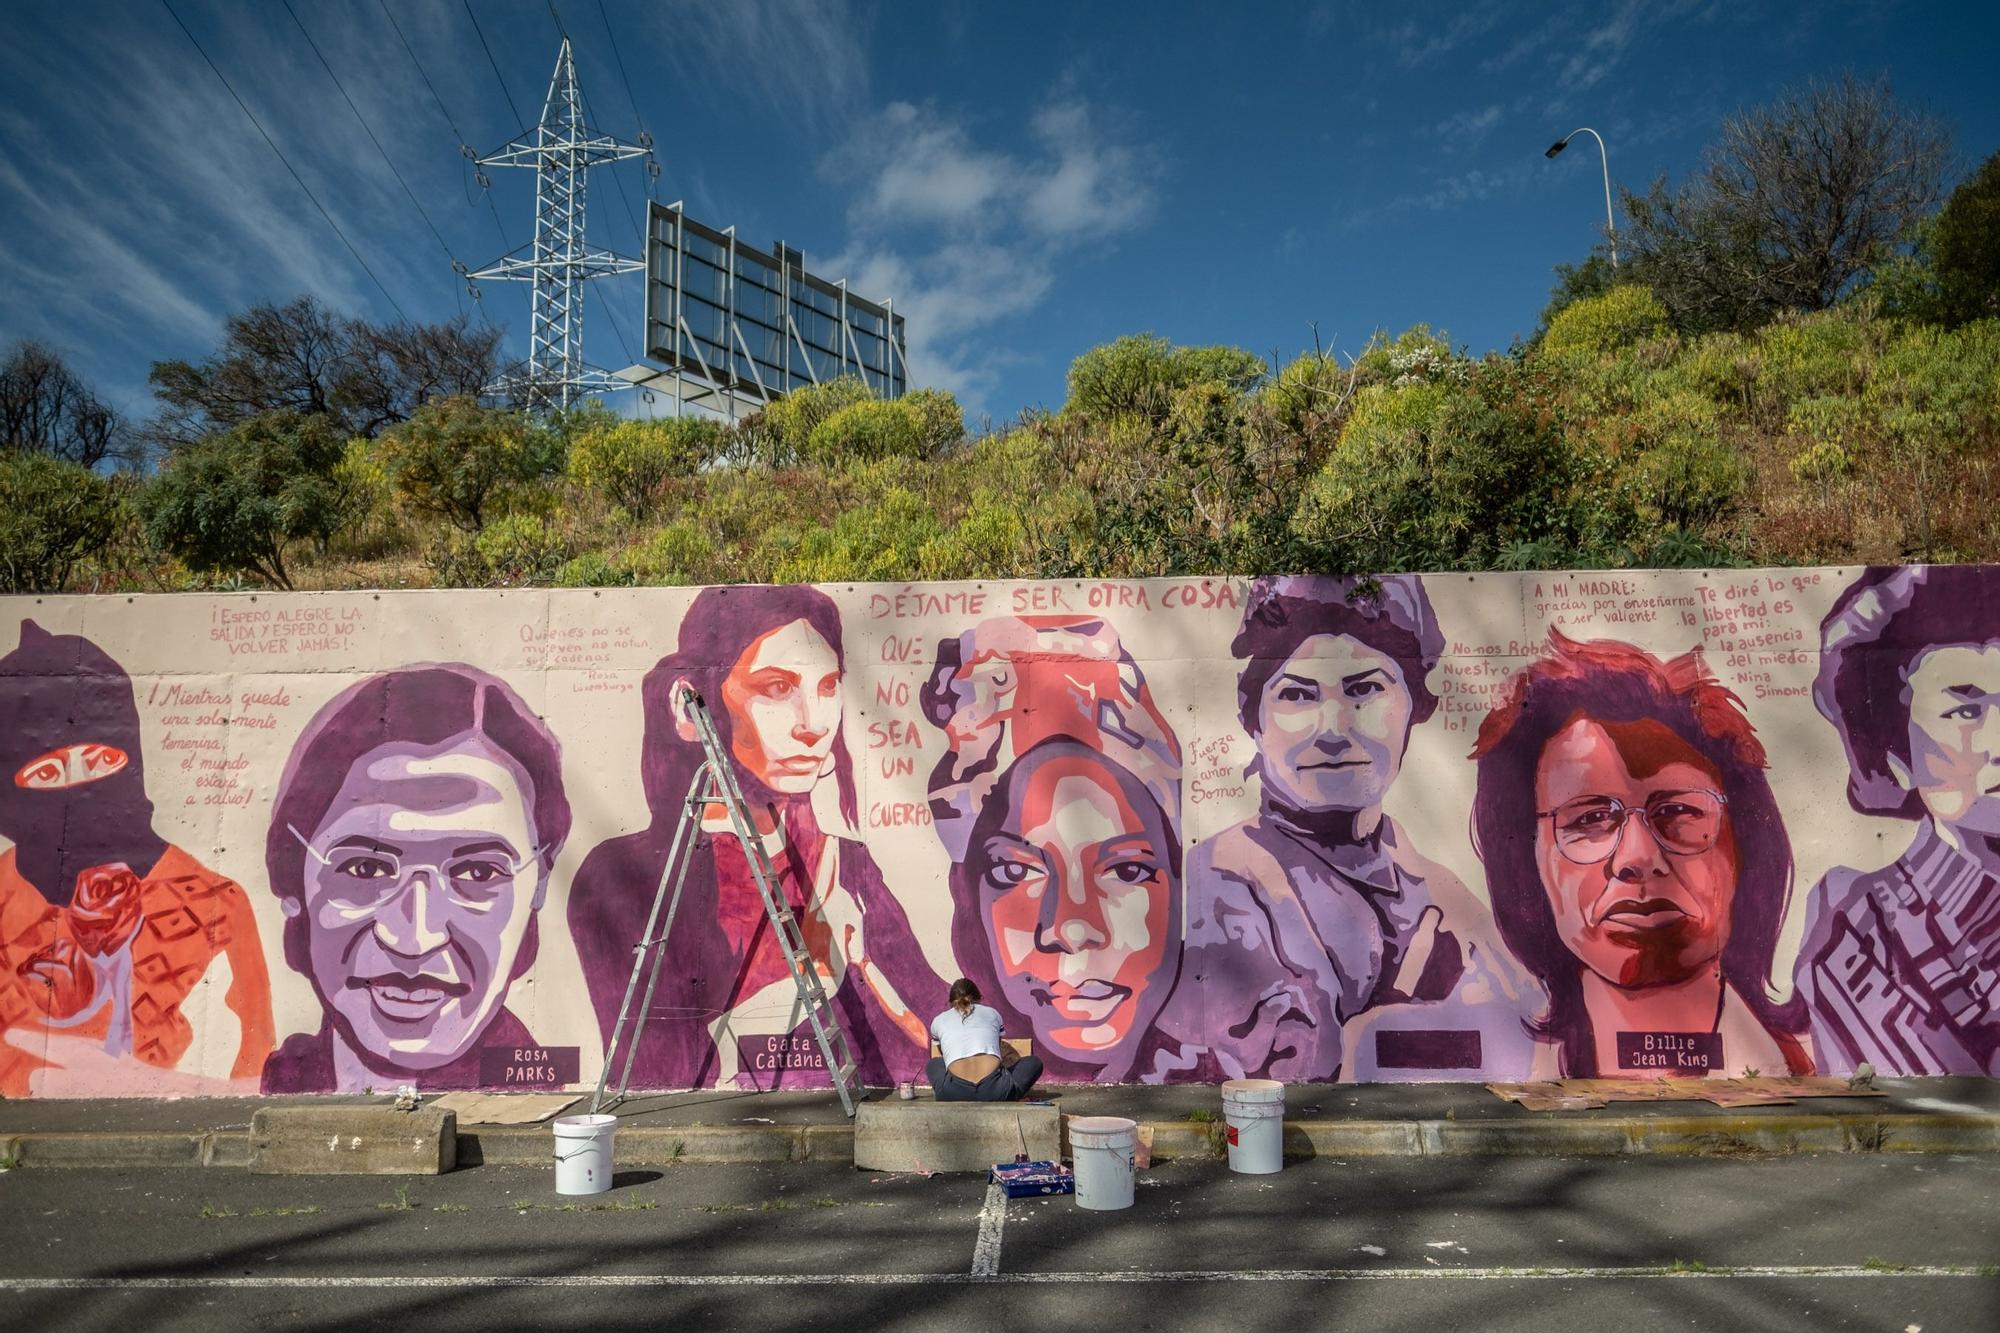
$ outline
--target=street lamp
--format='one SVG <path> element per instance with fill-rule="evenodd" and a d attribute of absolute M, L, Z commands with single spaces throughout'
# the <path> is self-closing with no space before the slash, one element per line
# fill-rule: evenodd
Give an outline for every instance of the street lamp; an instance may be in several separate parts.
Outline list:
<path fill-rule="evenodd" d="M 1618 265 L 1615 229 L 1612 210 L 1608 168 L 1608 155 L 1602 137 L 1594 129 L 1583 127 L 1573 131 L 1547 149 L 1545 155 L 1549 159 L 1555 158 L 1577 134 L 1589 134 L 1598 142 L 1603 172 L 1605 202 L 1611 262 L 1614 271 Z"/>

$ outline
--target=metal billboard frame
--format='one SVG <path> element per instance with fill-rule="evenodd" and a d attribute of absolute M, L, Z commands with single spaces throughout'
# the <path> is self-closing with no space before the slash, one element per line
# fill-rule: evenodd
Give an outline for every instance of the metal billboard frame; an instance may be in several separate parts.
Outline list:
<path fill-rule="evenodd" d="M 720 406 L 734 420 L 739 402 L 758 410 L 795 389 L 848 374 L 860 378 L 877 397 L 898 398 L 909 390 L 905 324 L 889 300 L 878 303 L 849 292 L 845 280 L 832 283 L 805 270 L 803 253 L 780 242 L 769 253 L 739 242 L 734 227 L 715 229 L 687 216 L 678 200 L 672 204 L 649 203 L 645 259 L 644 356 L 667 370 L 638 365 L 620 375 L 643 388 L 671 378 L 677 415 L 689 404 Z"/>

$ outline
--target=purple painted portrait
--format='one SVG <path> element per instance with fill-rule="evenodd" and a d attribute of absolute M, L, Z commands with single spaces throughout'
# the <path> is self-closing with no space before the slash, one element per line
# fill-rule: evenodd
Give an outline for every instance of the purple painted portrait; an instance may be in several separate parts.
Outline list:
<path fill-rule="evenodd" d="M 926 716 L 945 736 L 945 749 L 929 781 L 934 825 L 950 856 L 954 958 L 1013 1033 L 1032 1037 L 1035 1052 L 1054 1079 L 1114 1082 L 1136 1077 L 1148 1064 L 1156 1016 L 1169 998 L 1180 966 L 1180 746 L 1136 664 L 1108 623 L 1094 616 L 993 619 L 944 642 L 922 697 Z"/>
<path fill-rule="evenodd" d="M 1848 1072 L 1861 1061 L 1899 1075 L 2000 1074 L 2000 623 L 1992 613 L 1997 584 L 1993 567 L 1871 568 L 1845 591 L 1824 621 L 1814 701 L 1841 736 L 1849 763 L 1848 799 L 1857 812 L 1912 821 L 1916 830 L 1900 858 L 1878 870 L 1833 869 L 1816 888 L 1795 975 L 1797 989 L 1808 1005 L 1820 1061 L 1831 1072 Z"/>
<path fill-rule="evenodd" d="M 1551 629 L 1547 654 L 1522 670 L 1477 733 L 1473 828 L 1500 932 L 1548 993 L 1548 1007 L 1532 1024 L 1542 1046 L 1535 1077 L 1657 1077 L 1664 1074 L 1812 1073 L 1801 1004 L 1772 997 L 1772 965 L 1793 882 L 1791 846 L 1768 778 L 1766 754 L 1737 697 L 1714 679 L 1698 651 L 1664 661 L 1632 645 L 1606 640 L 1578 642 Z"/>
<path fill-rule="evenodd" d="M 1237 715 L 1255 750 L 1245 773 L 1259 780 L 1257 815 L 1203 840 L 1189 860 L 1187 953 L 1181 983 L 1161 1026 L 1181 1047 L 1177 1064 L 1155 1071 L 1169 1077 L 1264 1077 L 1306 1081 L 1351 1076 L 1356 1062 L 1401 1077 L 1442 1077 L 1510 1067 L 1501 1049 L 1525 1049 L 1517 1018 L 1515 973 L 1492 939 L 1490 918 L 1450 872 L 1420 856 L 1382 804 L 1400 774 L 1411 730 L 1431 717 L 1438 704 L 1428 682 L 1444 642 L 1420 579 L 1405 575 L 1374 579 L 1274 577 L 1253 582 L 1232 653 L 1239 661 Z M 1384 1011 L 1355 1062 L 1350 1060 L 1344 1027 L 1374 1010 Z"/>
<path fill-rule="evenodd" d="M 838 611 L 826 594 L 806 586 L 704 589 L 681 622 L 676 653 L 658 663 L 644 680 L 641 781 L 651 820 L 646 829 L 602 843 L 586 860 L 571 891 L 568 917 L 601 1032 L 610 1037 L 657 885 L 702 753 L 679 699 L 688 685 L 704 698 L 817 970 L 840 1015 L 865 1084 L 916 1078 L 929 1051 L 922 1007 L 944 992 L 856 828 L 856 786 L 843 723 L 844 648 Z M 825 1086 L 828 1078 L 740 841 L 720 805 L 700 810 L 700 836 L 633 1071 L 633 1087 L 675 1088 L 734 1083 L 754 1087 Z"/>
<path fill-rule="evenodd" d="M 288 1038 L 264 1066 L 265 1093 L 352 1091 L 413 1083 L 422 1088 L 469 1088 L 495 1081 L 482 1070 L 482 1052 L 536 1047 L 537 1042 L 506 1006 L 509 987 L 536 958 L 539 910 L 571 822 L 557 742 L 537 716 L 505 682 L 470 665 L 416 665 L 360 681 L 335 697 L 309 722 L 290 756 L 276 798 L 265 851 L 270 883 L 285 915 L 284 944 L 288 964 L 309 978 L 325 1012 L 320 1030 Z"/>

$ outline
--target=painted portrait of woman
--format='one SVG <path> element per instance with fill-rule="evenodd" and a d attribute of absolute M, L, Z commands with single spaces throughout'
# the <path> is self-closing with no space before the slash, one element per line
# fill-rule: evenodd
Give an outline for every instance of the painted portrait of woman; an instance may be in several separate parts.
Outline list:
<path fill-rule="evenodd" d="M 1794 874 L 1790 843 L 1767 777 L 1767 756 L 1736 696 L 1714 680 L 1697 651 L 1665 662 L 1623 642 L 1577 642 L 1552 629 L 1547 654 L 1517 674 L 1504 701 L 1483 720 L 1476 743 L 1475 845 L 1486 869 L 1496 922 L 1508 944 L 1548 991 L 1548 1009 L 1532 1025 L 1544 1047 L 1535 1076 L 1611 1077 L 1812 1072 L 1802 1003 L 1772 999 L 1772 961 Z"/>
<path fill-rule="evenodd" d="M 324 1009 L 320 1028 L 286 1040 L 263 1066 L 264 1093 L 351 1092 L 410 1083 L 429 1090 L 480 1087 L 482 1049 L 539 1045 L 507 1005 L 509 987 L 534 963 L 538 943 L 537 916 L 571 821 L 557 742 L 510 686 L 476 667 L 441 664 L 412 666 L 361 681 L 336 696 L 312 718 L 292 752 L 277 792 L 266 847 L 266 867 L 283 912 L 285 958 L 310 982 Z"/>
<path fill-rule="evenodd" d="M 1153 1022 L 1172 991 L 1180 963 L 1180 753 L 1177 739 L 1112 627 L 1098 618 L 1053 616 L 992 619 L 944 643 L 922 697 L 925 715 L 945 735 L 946 749 L 930 779 L 933 824 L 951 857 L 952 945 L 959 966 L 1001 1013 L 1009 1031 L 1028 1030 L 1051 1079 L 1114 1082 L 1138 1077 L 1154 1041 Z"/>
<path fill-rule="evenodd" d="M 1796 988 L 1810 1009 L 1816 1048 L 1827 1071 L 1847 1073 L 1862 1061 L 1902 1076 L 2000 1074 L 2000 622 L 1994 615 L 1992 567 L 1899 567 L 1868 570 L 1844 592 L 1822 625 L 1822 649 L 1813 698 L 1839 732 L 1848 758 L 1848 801 L 1857 812 L 1912 821 L 1913 835 L 1898 859 L 1878 870 L 1832 869 L 1815 889 L 1795 976 Z"/>
<path fill-rule="evenodd" d="M 572 888 L 567 914 L 601 1032 L 609 1041 L 644 925 L 702 753 L 682 699 L 690 687 L 703 698 L 730 757 L 785 899 L 795 912 L 823 984 L 839 1012 L 865 1084 L 916 1078 L 929 1051 L 926 1021 L 917 1010 L 943 990 L 856 828 L 856 785 L 842 721 L 843 638 L 837 608 L 825 594 L 809 586 L 704 589 L 680 625 L 677 649 L 645 677 L 641 783 L 652 818 L 647 829 L 602 843 L 585 861 Z M 633 1068 L 634 1087 L 691 1087 L 740 1082 L 760 1087 L 826 1085 L 815 1044 L 742 846 L 724 809 L 712 805 L 701 812 L 701 840 L 690 865 L 659 985 Z"/>
<path fill-rule="evenodd" d="M 1400 775 L 1412 729 L 1430 718 L 1438 705 L 1429 683 L 1444 641 L 1419 577 L 1398 574 L 1377 579 L 1274 577 L 1254 581 L 1231 653 L 1238 659 L 1237 712 L 1255 752 L 1245 772 L 1259 783 L 1257 814 L 1202 841 L 1190 858 L 1187 951 L 1181 988 L 1162 1025 L 1194 1064 L 1167 1073 L 1209 1078 L 1474 1077 L 1525 1061 L 1518 969 L 1499 947 L 1486 910 L 1447 869 L 1422 857 L 1382 806 Z"/>

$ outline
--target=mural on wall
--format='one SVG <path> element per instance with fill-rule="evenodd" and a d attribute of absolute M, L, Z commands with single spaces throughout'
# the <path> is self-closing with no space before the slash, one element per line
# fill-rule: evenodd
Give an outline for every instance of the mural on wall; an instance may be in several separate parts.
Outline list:
<path fill-rule="evenodd" d="M 702 757 L 679 697 L 702 694 L 867 1083 L 917 1078 L 951 978 L 968 975 L 1059 1081 L 1382 1080 L 1803 1072 L 2000 1073 L 2000 569 L 1935 567 L 610 590 L 22 599 L 0 677 L 0 1095 L 17 1096 L 585 1087 L 595 1082 L 643 926 Z M 634 1087 L 813 1087 L 827 1077 L 735 832 L 722 809 L 701 807 L 695 856 L 632 1077 Z"/>
<path fill-rule="evenodd" d="M 269 883 L 283 914 L 286 963 L 309 979 L 323 1011 L 318 1028 L 288 1038 L 263 1067 L 264 1093 L 346 1092 L 412 1083 L 423 1089 L 480 1086 L 485 1051 L 539 1047 L 523 1023 L 505 1008 L 510 985 L 534 963 L 549 873 L 569 833 L 571 818 L 556 739 L 510 687 L 477 667 L 447 664 L 408 667 L 353 684 L 319 711 L 300 736 L 277 789 L 265 851 Z"/>
<path fill-rule="evenodd" d="M 1817 887 L 1797 973 L 1797 988 L 1811 1010 L 1814 1039 L 1824 1068 L 1845 1073 L 1861 1062 L 1914 1074 L 2000 1072 L 2000 623 L 1990 615 L 1994 587 L 1988 568 L 1871 569 L 1845 592 L 1825 620 L 1813 700 L 1839 734 L 1848 758 L 1847 797 L 1856 811 L 1916 822 L 1915 831 L 1901 857 L 1877 871 L 1834 867 Z"/>
<path fill-rule="evenodd" d="M 38 1074 L 61 1069 L 71 1093 L 202 1090 L 137 1070 L 173 1071 L 196 1036 L 183 1002 L 219 959 L 228 971 L 227 1002 L 239 1032 L 224 1078 L 254 1080 L 271 1049 L 274 1032 L 265 962 L 245 890 L 159 835 L 147 791 L 140 723 L 131 681 L 117 662 L 84 637 L 49 634 L 33 620 L 22 620 L 18 646 L 0 661 L 0 834 L 13 844 L 0 858 L 0 1094 L 16 1098 L 38 1090 Z"/>
<path fill-rule="evenodd" d="M 1811 1072 L 1801 1003 L 1772 1000 L 1773 956 L 1791 891 L 1792 851 L 1766 772 L 1767 756 L 1736 696 L 1713 679 L 1699 653 L 1663 661 L 1613 640 L 1580 643 L 1552 630 L 1548 654 L 1517 674 L 1503 704 L 1484 719 L 1478 732 L 1474 835 L 1502 936 L 1547 991 L 1548 1006 L 1529 1026 L 1546 1048 L 1535 1063 L 1537 1077 L 1656 1076 L 1663 1072 Z"/>
<path fill-rule="evenodd" d="M 944 751 L 928 783 L 935 829 L 951 856 L 951 937 L 955 959 L 1014 1032 L 1032 1036 L 1049 1078 L 1125 1082 L 1147 1069 L 1146 1052 L 1162 1036 L 1153 1021 L 1173 989 L 1181 964 L 1180 746 L 1135 662 L 1104 619 L 1054 615 L 992 619 L 942 643 L 922 697 L 925 714 L 944 734 Z"/>
<path fill-rule="evenodd" d="M 788 903 L 798 917 L 808 950 L 849 1035 L 863 1080 L 877 1084 L 916 1078 L 928 1054 L 928 1016 L 915 1008 L 942 992 L 875 860 L 856 832 L 856 782 L 845 735 L 841 689 L 845 663 L 840 615 L 833 601 L 816 588 L 705 589 L 681 622 L 678 649 L 644 677 L 641 781 L 652 822 L 642 831 L 605 842 L 584 863 L 570 896 L 569 917 L 601 1037 L 608 1041 L 675 829 L 703 757 L 678 696 L 689 685 L 706 701 Z M 826 1084 L 823 1064 L 743 849 L 719 805 L 701 812 L 702 844 L 689 868 L 667 964 L 633 1066 L 633 1086 L 700 1086 L 739 1078 L 756 1087 Z"/>

